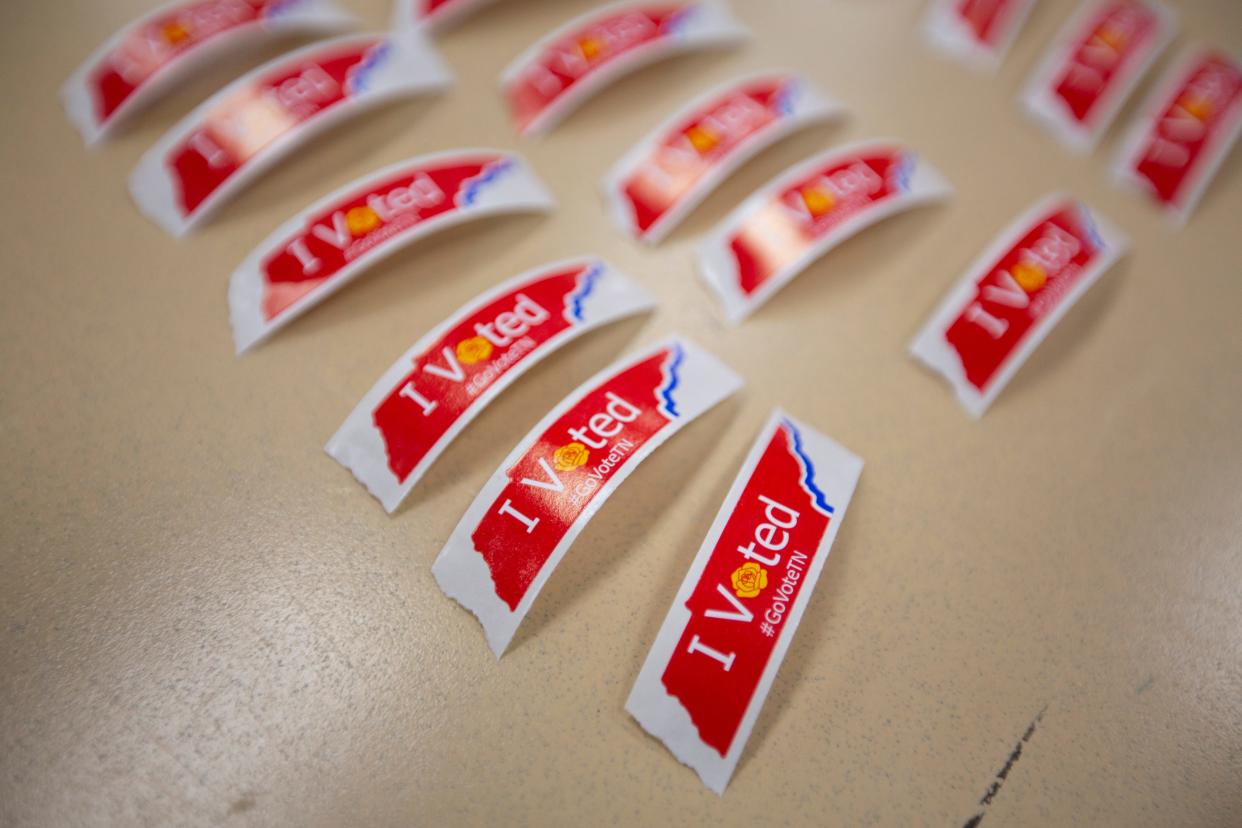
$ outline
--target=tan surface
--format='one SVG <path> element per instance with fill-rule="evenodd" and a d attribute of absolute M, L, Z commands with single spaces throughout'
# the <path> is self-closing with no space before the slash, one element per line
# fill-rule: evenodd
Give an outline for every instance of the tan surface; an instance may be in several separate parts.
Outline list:
<path fill-rule="evenodd" d="M 607 90 L 539 144 L 515 139 L 494 90 L 498 71 L 522 46 L 589 4 L 569 0 L 509 1 L 441 39 L 460 84 L 443 99 L 401 104 L 345 127 L 244 194 L 196 237 L 177 244 L 138 215 L 123 186 L 140 153 L 185 110 L 259 56 L 211 72 L 139 119 L 134 129 L 97 153 L 86 153 L 59 110 L 56 87 L 106 34 L 148 6 L 146 0 L 5 3 L 0 30 L 4 168 L 0 534 L 0 825 L 148 824 L 349 825 L 702 822 L 961 825 L 1032 720 L 1044 711 L 984 824 L 1236 825 L 1242 813 L 1242 468 L 1239 214 L 1242 210 L 1242 153 L 1235 152 L 1186 232 L 1172 232 L 1145 206 L 1108 186 L 1105 152 L 1076 160 L 1026 123 L 1013 101 L 1022 79 L 1072 3 L 1043 0 L 999 76 L 980 76 L 930 56 L 916 36 L 917 1 L 795 0 L 735 3 L 759 37 L 748 49 L 675 62 Z M 862 482 L 821 583 L 726 797 L 717 799 L 623 713 L 622 703 L 678 584 L 758 427 L 774 402 L 813 422 L 867 459 Z M 749 378 L 745 395 L 707 416 L 646 461 L 579 539 L 500 664 L 491 658 L 475 620 L 436 590 L 428 566 L 475 492 L 517 440 L 560 396 L 621 352 L 676 328 L 708 346 Z M 391 519 L 320 447 L 388 363 L 442 316 L 496 281 L 550 259 L 593 250 L 635 274 L 664 300 L 657 317 L 611 329 L 552 359 L 506 394 L 457 442 Z M 274 225 L 315 197 L 389 161 L 463 144 L 521 147 L 563 201 L 553 218 L 519 218 L 453 232 L 396 257 L 244 359 L 232 358 L 224 297 L 229 271 Z M 970 422 L 940 383 L 905 357 L 905 344 L 961 269 L 1010 218 L 1048 190 L 1071 187 L 1135 237 L 1135 252 L 1066 318 L 981 423 Z M 956 199 L 878 227 L 818 263 L 738 331 L 725 331 L 689 266 L 692 240 L 768 176 L 824 145 L 882 134 L 908 138 L 957 185 Z M 605 222 L 595 183 L 608 164 L 676 104 L 739 72 L 786 65 L 805 70 L 853 106 L 851 122 L 798 135 L 744 170 L 655 252 L 624 241 Z M 1242 51 L 1242 4 L 1182 2 L 1187 31 Z M 387 21 L 386 2 L 355 0 L 371 26 Z"/>

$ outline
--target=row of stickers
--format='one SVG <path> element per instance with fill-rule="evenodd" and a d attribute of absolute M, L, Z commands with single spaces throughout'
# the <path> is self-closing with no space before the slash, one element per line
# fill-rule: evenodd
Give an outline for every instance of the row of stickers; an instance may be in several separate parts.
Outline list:
<path fill-rule="evenodd" d="M 862 469 L 862 460 L 812 428 L 777 410 L 763 429 L 687 575 L 627 703 L 627 709 L 718 793 L 726 786 L 820 572 Z M 569 546 L 614 489 L 665 439 L 742 386 L 740 377 L 697 345 L 676 336 L 610 366 L 564 399 L 515 448 L 477 496 L 432 567 L 439 586 L 478 617 L 498 657 Z M 541 359 L 593 328 L 654 308 L 655 300 L 636 282 L 598 257 L 554 263 L 515 277 L 476 298 L 414 344 L 374 385 L 326 447 L 392 513 L 451 441 L 498 395 Z M 450 77 L 414 21 L 441 22 L 481 3 L 474 0 L 426 0 L 399 4 L 397 32 L 317 43 L 260 67 L 197 108 L 143 159 L 131 183 L 142 210 L 177 235 L 186 232 L 233 192 L 307 136 L 372 103 L 445 85 Z M 254 345 L 384 257 L 438 229 L 495 213 L 551 209 L 553 198 L 520 156 L 497 150 L 461 150 L 415 158 L 376 172 L 327 196 L 275 230 L 234 273 L 228 295 L 238 351 Z M 1073 197 L 1051 194 L 1020 217 L 968 268 L 910 347 L 913 355 L 948 378 L 966 410 L 979 416 L 1058 319 L 1122 253 L 1127 242 L 1115 228 Z M 739 321 L 831 247 L 889 215 L 950 196 L 950 187 L 937 171 L 900 142 L 873 141 L 824 152 L 783 173 L 736 208 L 698 247 L 699 270 L 732 321 Z M 627 233 L 654 244 L 744 161 L 797 128 L 844 114 L 844 107 L 796 74 L 779 72 L 741 78 L 695 99 L 639 143 L 604 179 L 609 213 Z M 700 0 L 651 6 L 630 2 L 598 9 L 538 42 L 505 73 L 505 91 L 522 132 L 541 132 L 609 79 L 666 54 L 740 40 L 746 33 L 719 1 Z M 67 108 L 92 141 L 212 49 L 279 30 L 337 28 L 349 17 L 326 0 L 201 0 L 162 9 L 114 38 L 66 87 Z"/>
<path fill-rule="evenodd" d="M 1083 0 L 1053 39 L 1020 96 L 1025 110 L 1070 150 L 1083 154 L 1093 150 L 1150 68 L 1175 37 L 1178 27 L 1177 13 L 1157 0 Z M 1112 172 L 1117 183 L 1143 191 L 1179 223 L 1186 221 L 1242 130 L 1242 61 L 1210 46 L 1194 46 L 1186 50 L 1156 85 L 1123 140 Z M 1000 65 L 1037 0 L 933 0 L 924 19 L 924 35 L 935 48 L 974 67 L 993 70 Z"/>

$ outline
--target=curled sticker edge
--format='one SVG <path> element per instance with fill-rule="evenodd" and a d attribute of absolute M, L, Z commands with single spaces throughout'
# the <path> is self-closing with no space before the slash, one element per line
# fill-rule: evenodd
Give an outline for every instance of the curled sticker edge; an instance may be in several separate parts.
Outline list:
<path fill-rule="evenodd" d="M 938 54 L 976 71 L 995 73 L 1003 63 L 1020 34 L 1037 0 L 1018 0 L 1021 4 L 1013 14 L 1003 38 L 992 48 L 982 45 L 972 36 L 964 31 L 960 20 L 953 11 L 954 0 L 934 0 L 923 17 L 921 26 L 924 41 Z"/>
<path fill-rule="evenodd" d="M 419 0 L 394 0 L 391 27 L 398 31 L 407 28 L 420 28 L 431 34 L 438 34 L 459 24 L 474 13 L 494 4 L 497 0 L 461 0 L 439 8 L 419 18 L 414 5 Z"/>

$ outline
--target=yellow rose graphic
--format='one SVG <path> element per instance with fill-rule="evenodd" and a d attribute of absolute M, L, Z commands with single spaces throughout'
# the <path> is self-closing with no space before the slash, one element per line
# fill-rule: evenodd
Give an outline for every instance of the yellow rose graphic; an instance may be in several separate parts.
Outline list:
<path fill-rule="evenodd" d="M 345 216 L 346 225 L 352 235 L 356 237 L 362 236 L 372 231 L 382 223 L 378 214 L 371 207 L 361 206 L 350 209 Z"/>
<path fill-rule="evenodd" d="M 1025 292 L 1032 293 L 1043 287 L 1047 280 L 1047 275 L 1043 268 L 1033 263 L 1024 262 L 1016 265 L 1012 268 L 1012 275 L 1014 279 Z"/>
<path fill-rule="evenodd" d="M 1204 97 L 1196 95 L 1188 95 L 1180 101 L 1181 107 L 1192 116 L 1204 123 L 1210 117 L 1213 111 L 1213 106 L 1211 101 Z"/>
<path fill-rule="evenodd" d="M 753 561 L 748 561 L 732 573 L 731 578 L 732 585 L 738 597 L 745 598 L 752 598 L 758 596 L 763 589 L 768 585 L 768 576 L 766 570 Z"/>
<path fill-rule="evenodd" d="M 594 60 L 601 56 L 605 49 L 605 45 L 603 41 L 597 38 L 591 37 L 587 37 L 580 40 L 578 45 L 581 53 L 586 60 Z"/>
<path fill-rule="evenodd" d="M 817 217 L 828 213 L 835 205 L 835 198 L 831 193 L 818 188 L 810 187 L 802 189 L 801 195 L 807 209 L 811 215 Z"/>
<path fill-rule="evenodd" d="M 589 452 L 585 445 L 579 442 L 572 442 L 557 449 L 554 453 L 553 458 L 555 469 L 561 472 L 571 471 L 584 465 L 589 460 Z"/>
<path fill-rule="evenodd" d="M 190 33 L 188 27 L 180 22 L 174 21 L 164 25 L 162 29 L 162 34 L 166 41 L 171 44 L 177 44 L 188 38 Z"/>
<path fill-rule="evenodd" d="M 456 354 L 458 359 L 462 364 L 471 365 L 484 361 L 490 358 L 494 350 L 492 343 L 480 336 L 460 341 L 456 348 Z"/>
<path fill-rule="evenodd" d="M 703 126 L 696 125 L 687 130 L 685 134 L 687 138 L 696 151 L 702 154 L 711 150 L 718 142 L 718 138 L 715 133 Z"/>

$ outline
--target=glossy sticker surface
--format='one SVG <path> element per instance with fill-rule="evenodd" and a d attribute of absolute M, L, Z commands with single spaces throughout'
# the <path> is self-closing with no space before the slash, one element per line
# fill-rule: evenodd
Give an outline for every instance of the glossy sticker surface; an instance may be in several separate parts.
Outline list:
<path fill-rule="evenodd" d="M 1079 201 L 1056 194 L 1039 203 L 1004 232 L 963 275 L 911 345 L 910 354 L 947 378 L 961 403 L 972 416 L 980 417 L 1020 366 L 1073 304 L 1124 252 L 1129 242 L 1114 228 Z"/>
<path fill-rule="evenodd" d="M 274 231 L 234 272 L 228 293 L 236 349 L 243 352 L 330 295 L 368 267 L 429 234 L 469 220 L 502 213 L 550 210 L 555 202 L 521 157 L 498 150 L 459 150 L 412 159 L 390 166 L 327 196 Z"/>
<path fill-rule="evenodd" d="M 628 234 L 653 244 L 661 239 L 730 174 L 749 159 L 782 138 L 807 125 L 842 115 L 845 108 L 813 87 L 804 77 L 788 73 L 770 73 L 731 82 L 708 93 L 689 104 L 640 142 L 610 172 L 604 182 L 604 191 L 613 221 Z"/>
<path fill-rule="evenodd" d="M 1023 25 L 1036 0 L 933 0 L 924 19 L 923 32 L 929 43 L 944 54 L 980 69 L 994 70 L 1002 61 Z"/>
<path fill-rule="evenodd" d="M 684 339 L 674 338 L 607 368 L 569 395 L 522 440 L 475 499 L 432 568 L 440 589 L 477 615 L 493 653 L 500 657 L 548 578 L 581 530 L 609 496 L 646 456 L 689 422 L 736 391 L 742 379 L 708 353 Z"/>
<path fill-rule="evenodd" d="M 174 235 L 182 236 L 218 207 L 229 196 L 310 137 L 345 118 L 392 99 L 446 87 L 450 77 L 428 42 L 414 30 L 397 34 L 356 36 L 315 44 L 271 61 L 230 85 L 189 114 L 143 157 L 130 179 L 130 191 L 143 212 Z"/>
<path fill-rule="evenodd" d="M 1212 49 L 1196 49 L 1189 53 L 1171 70 L 1145 105 L 1124 142 L 1115 171 L 1118 181 L 1143 191 L 1167 213 L 1180 223 L 1187 220 L 1219 167 L 1234 145 L 1242 129 L 1242 61 Z"/>
<path fill-rule="evenodd" d="M 651 296 L 630 279 L 600 259 L 585 259 L 554 264 L 520 275 L 480 297 L 416 343 L 378 381 L 327 445 L 326 452 L 346 466 L 391 513 L 445 448 L 488 403 L 544 357 L 592 329 L 655 307 Z"/>
<path fill-rule="evenodd" d="M 746 37 L 746 32 L 732 17 L 722 0 L 693 0 L 689 2 L 622 2 L 599 8 L 567 24 L 529 49 L 504 71 L 501 84 L 515 123 L 522 134 L 537 134 L 547 130 L 598 89 L 625 74 L 647 64 L 684 51 L 735 43 Z"/>
<path fill-rule="evenodd" d="M 821 154 L 789 170 L 754 194 L 715 228 L 698 249 L 699 272 L 721 301 L 727 317 L 736 323 L 752 312 L 814 260 L 859 231 L 899 211 L 947 197 L 952 190 L 936 170 L 907 149 L 889 141 L 858 144 Z"/>
<path fill-rule="evenodd" d="M 453 25 L 481 8 L 493 4 L 496 0 L 394 0 L 393 13 L 393 29 L 420 27 L 435 32 Z"/>
<path fill-rule="evenodd" d="M 1177 26 L 1176 16 L 1166 7 L 1152 0 L 1086 0 L 1055 39 L 1045 58 L 1028 83 L 1022 99 L 1027 110 L 1069 148 L 1082 153 L 1092 149 L 1148 69 L 1174 36 Z"/>
<path fill-rule="evenodd" d="M 330 32 L 350 27 L 355 19 L 330 0 L 182 0 L 167 4 L 124 28 L 95 52 L 62 87 L 61 95 L 66 111 L 89 145 L 106 137 L 116 126 L 203 65 L 233 50 L 264 39 L 288 34 Z"/>
<path fill-rule="evenodd" d="M 650 734 L 663 741 L 679 760 L 696 770 L 704 783 L 718 794 L 723 794 L 821 573 L 862 470 L 863 462 L 834 441 L 777 410 L 760 433 L 685 578 L 655 640 L 625 707 Z"/>

